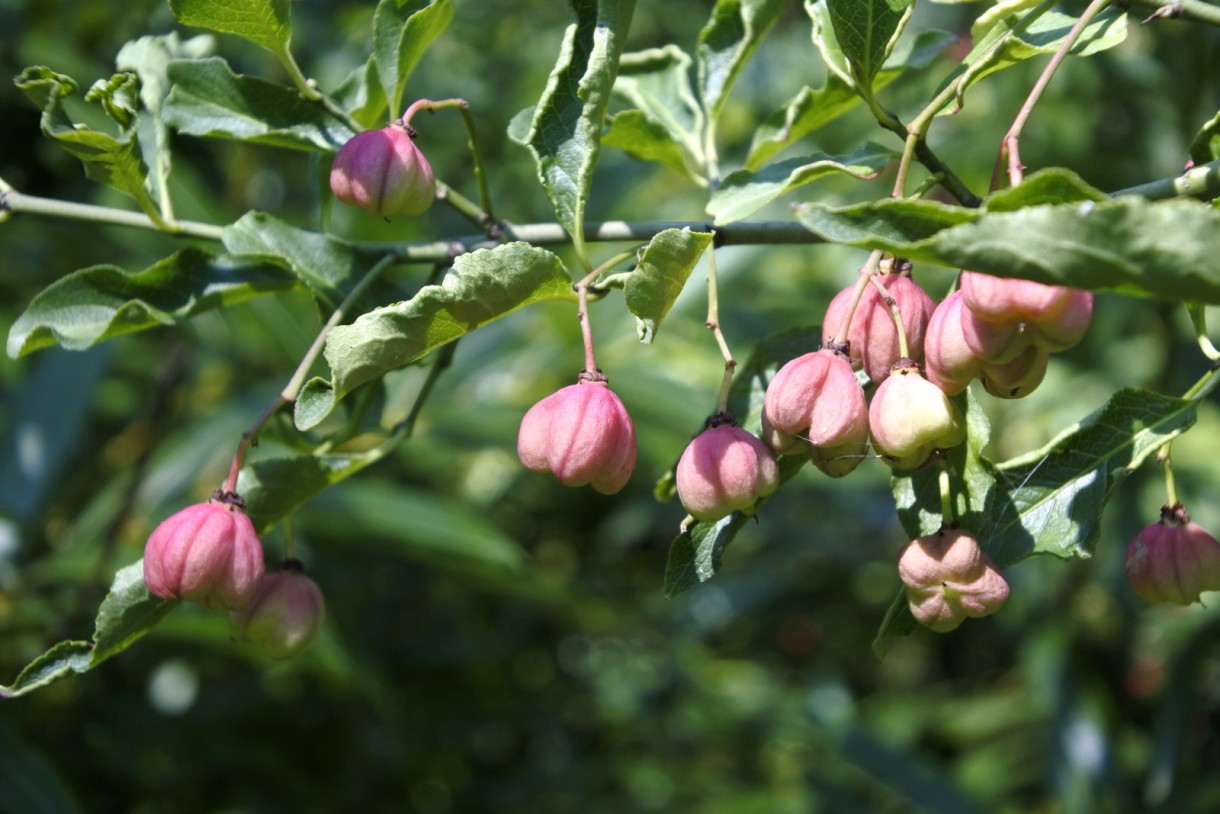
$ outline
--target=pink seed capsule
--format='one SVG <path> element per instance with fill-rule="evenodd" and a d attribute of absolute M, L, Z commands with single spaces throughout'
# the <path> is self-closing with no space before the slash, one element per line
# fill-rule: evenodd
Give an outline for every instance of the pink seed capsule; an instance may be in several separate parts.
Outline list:
<path fill-rule="evenodd" d="M 397 214 L 413 216 L 423 214 L 431 205 L 436 196 L 436 180 L 431 166 L 416 145 L 414 129 L 397 122 L 381 129 L 361 132 L 344 144 L 334 160 L 330 175 L 332 193 L 341 201 L 374 214 L 386 217 Z"/>
<path fill-rule="evenodd" d="M 779 470 L 773 452 L 754 435 L 732 424 L 709 427 L 693 439 L 685 450 L 676 468 L 676 486 L 679 497 L 687 512 L 697 520 L 708 521 L 717 520 L 737 510 L 751 515 L 758 500 L 773 493 L 779 485 Z"/>

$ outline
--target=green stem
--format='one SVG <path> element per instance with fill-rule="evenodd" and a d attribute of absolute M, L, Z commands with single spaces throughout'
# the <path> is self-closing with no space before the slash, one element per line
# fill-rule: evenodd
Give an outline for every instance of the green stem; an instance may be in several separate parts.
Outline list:
<path fill-rule="evenodd" d="M 708 254 L 708 312 L 705 326 L 712 331 L 725 363 L 725 368 L 718 400 L 717 415 L 728 413 L 728 400 L 733 376 L 736 364 L 720 326 L 718 314 L 718 283 L 715 259 L 715 250 L 714 245 Z"/>
<path fill-rule="evenodd" d="M 433 112 L 444 109 L 457 109 L 460 113 L 468 133 L 468 147 L 471 153 L 474 172 L 479 194 L 480 205 L 476 207 L 472 202 L 460 196 L 449 187 L 444 187 L 448 195 L 463 202 L 460 207 L 454 200 L 450 201 L 459 211 L 471 218 L 492 237 L 498 237 L 498 229 L 493 212 L 485 165 L 479 143 L 475 119 L 471 113 L 469 103 L 460 97 L 437 101 L 423 99 L 417 100 L 407 108 L 400 120 L 404 126 L 410 127 L 410 122 L 415 115 L 422 110 Z"/>
<path fill-rule="evenodd" d="M 1117 5 L 1127 8 L 1139 8 L 1152 14 L 1142 22 L 1147 23 L 1157 19 L 1178 19 L 1199 22 L 1220 27 L 1220 6 L 1198 0 L 1175 0 L 1169 3 L 1162 0 L 1118 0 Z"/>
<path fill-rule="evenodd" d="M 318 102 L 322 100 L 322 95 L 313 83 L 305 77 L 286 44 L 281 43 L 274 49 L 274 53 L 292 82 L 302 97 L 313 102 Z"/>
<path fill-rule="evenodd" d="M 1023 179 L 1024 167 L 1021 163 L 1019 153 L 1019 138 L 1035 106 L 1059 67 L 1093 18 L 1111 4 L 1112 0 L 1093 0 L 1075 23 L 1039 77 L 1022 106 L 1007 133 L 1002 140 L 999 161 L 1007 155 L 1007 167 L 1010 185 L 1016 187 Z"/>
<path fill-rule="evenodd" d="M 1209 200 L 1220 196 L 1220 158 L 1207 163 L 1192 167 L 1179 175 L 1161 179 L 1110 193 L 1110 197 L 1140 196 L 1150 200 L 1162 200 L 1177 197 L 1189 197 L 1204 200 Z"/>
<path fill-rule="evenodd" d="M 1182 395 L 1182 400 L 1200 400 L 1207 396 L 1215 387 L 1220 380 L 1220 367 L 1214 367 L 1210 371 L 1203 376 Z"/>
<path fill-rule="evenodd" d="M 952 525 L 955 519 L 953 508 L 951 486 L 949 472 L 946 466 L 942 465 L 938 474 L 938 483 L 940 496 L 942 519 L 942 526 L 946 527 Z"/>
<path fill-rule="evenodd" d="M 1178 495 L 1176 487 L 1176 481 L 1173 467 L 1171 450 L 1172 444 L 1172 440 L 1158 451 L 1157 459 L 1162 463 L 1165 480 L 1167 499 L 1167 505 L 1171 507 L 1179 505 Z"/>
<path fill-rule="evenodd" d="M 877 291 L 882 301 L 886 306 L 895 327 L 899 350 L 899 359 L 911 359 L 904 324 L 900 309 L 896 300 L 890 294 L 878 276 L 869 274 L 869 280 Z"/>
<path fill-rule="evenodd" d="M 364 294 L 381 273 L 399 260 L 396 255 L 388 255 L 377 262 L 351 290 L 323 326 L 302 359 L 288 383 L 272 403 L 267 406 L 251 426 L 243 433 L 235 453 L 224 489 L 227 492 L 235 492 L 237 479 L 246 453 L 265 424 L 279 408 L 295 401 L 310 369 L 322 350 L 329 332 L 344 319 L 352 307 Z"/>
<path fill-rule="evenodd" d="M 840 346 L 847 345 L 852 320 L 873 275 L 877 268 L 882 255 L 882 250 L 875 250 L 870 255 L 865 264 L 859 269 L 857 281 L 851 302 L 836 333 L 829 344 L 832 349 L 836 349 Z M 850 355 L 849 350 L 843 355 Z"/>
<path fill-rule="evenodd" d="M 147 214 L 103 206 L 70 202 L 27 195 L 7 187 L 0 195 L 0 210 L 15 213 L 25 213 L 116 225 L 139 227 L 172 234 L 215 240 L 221 240 L 224 227 L 192 221 L 178 221 L 174 223 L 159 222 Z"/>
<path fill-rule="evenodd" d="M 1197 342 L 1204 355 L 1212 362 L 1220 361 L 1220 352 L 1211 341 L 1208 336 L 1205 305 L 1199 302 L 1187 302 L 1186 306 L 1194 328 Z"/>

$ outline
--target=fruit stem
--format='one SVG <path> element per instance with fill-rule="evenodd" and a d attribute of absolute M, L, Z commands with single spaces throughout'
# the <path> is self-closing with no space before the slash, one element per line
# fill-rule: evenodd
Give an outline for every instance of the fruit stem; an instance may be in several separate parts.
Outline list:
<path fill-rule="evenodd" d="M 948 468 L 942 464 L 938 474 L 938 484 L 940 495 L 942 518 L 942 527 L 947 527 L 952 525 L 955 519 L 953 509 L 951 486 Z"/>
<path fill-rule="evenodd" d="M 904 324 L 900 309 L 896 300 L 890 296 L 888 291 L 877 275 L 870 275 L 869 280 L 872 284 L 887 307 L 888 311 L 895 326 L 896 334 L 899 347 L 899 359 L 911 359 Z"/>
<path fill-rule="evenodd" d="M 870 255 L 865 264 L 859 269 L 857 282 L 849 308 L 845 312 L 843 320 L 829 345 L 834 349 L 847 344 L 852 320 L 872 276 L 877 268 L 882 255 L 881 250 L 875 250 Z"/>
<path fill-rule="evenodd" d="M 705 326 L 712 331 L 725 361 L 725 368 L 718 400 L 717 414 L 727 413 L 729 393 L 736 364 L 720 326 L 718 314 L 718 286 L 714 247 L 708 253 L 708 311 Z M 716 235 L 713 231 L 713 242 Z"/>
<path fill-rule="evenodd" d="M 1157 460 L 1163 465 L 1167 497 L 1167 505 L 1171 506 L 1175 506 L 1179 504 L 1171 452 L 1172 440 L 1163 446 L 1157 453 Z"/>
<path fill-rule="evenodd" d="M 460 97 L 436 101 L 424 99 L 417 100 L 407 108 L 400 120 L 404 126 L 410 126 L 410 122 L 414 115 L 421 110 L 432 112 L 443 109 L 456 108 L 460 113 L 468 133 L 468 148 L 470 149 L 475 177 L 478 188 L 481 208 L 475 218 L 476 223 L 492 237 L 497 239 L 502 229 L 494 217 L 485 165 L 479 144 L 475 119 L 471 113 L 469 103 Z M 470 214 L 465 210 L 460 210 L 465 214 Z"/>
<path fill-rule="evenodd" d="M 285 538 L 284 555 L 285 563 L 295 560 L 294 545 L 294 539 L 291 512 L 282 518 L 283 529 Z"/>
<path fill-rule="evenodd" d="M 1112 0 L 1092 0 L 1071 29 L 1039 77 L 1002 141 L 992 184 L 993 189 L 1004 160 L 1007 156 L 1007 168 L 1010 185 L 1014 187 L 1022 182 L 1024 169 L 1019 156 L 1019 139 L 1024 127 L 1040 97 L 1058 69 L 1087 26 L 1095 16 L 1111 4 Z"/>
<path fill-rule="evenodd" d="M 590 286 L 596 278 L 617 264 L 635 255 L 636 250 L 629 250 L 617 254 L 591 271 L 572 286 L 578 294 L 578 310 L 577 314 L 581 327 L 585 350 L 585 372 L 592 376 L 599 374 L 594 357 L 594 346 L 588 318 L 588 295 Z"/>
<path fill-rule="evenodd" d="M 1220 361 L 1220 351 L 1216 348 L 1207 335 L 1207 329 L 1205 305 L 1199 302 L 1188 302 L 1186 304 L 1196 335 L 1196 339 L 1203 354 L 1212 362 Z"/>
<path fill-rule="evenodd" d="M 266 423 L 279 408 L 295 401 L 310 369 L 322 350 L 330 330 L 341 322 L 353 306 L 385 269 L 397 262 L 397 255 L 390 254 L 380 259 L 351 290 L 331 315 L 305 354 L 288 383 L 275 400 L 266 407 L 252 425 L 243 433 L 236 450 L 224 488 L 226 492 L 235 493 L 237 481 L 245 455 L 250 446 L 255 443 L 258 434 Z"/>

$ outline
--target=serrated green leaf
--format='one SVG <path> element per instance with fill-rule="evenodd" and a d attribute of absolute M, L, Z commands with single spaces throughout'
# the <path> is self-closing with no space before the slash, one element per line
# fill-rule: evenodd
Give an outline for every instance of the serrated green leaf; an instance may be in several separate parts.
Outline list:
<path fill-rule="evenodd" d="M 822 88 L 815 90 L 807 86 L 800 91 L 779 110 L 768 116 L 755 131 L 746 163 L 746 169 L 758 170 L 771 156 L 856 107 L 862 101 L 850 85 L 844 82 L 837 73 L 829 72 Z M 874 90 L 880 90 L 910 69 L 925 67 L 945 48 L 957 41 L 957 37 L 951 33 L 939 31 L 923 31 L 905 49 L 901 41 L 873 83 Z"/>
<path fill-rule="evenodd" d="M 716 225 L 724 225 L 747 217 L 780 196 L 825 176 L 838 173 L 846 174 L 862 179 L 874 178 L 896 154 L 888 148 L 869 142 L 846 156 L 832 156 L 822 153 L 788 159 L 765 167 L 759 171 L 738 170 L 725 177 L 712 195 L 707 206 L 707 212 L 714 217 Z"/>
<path fill-rule="evenodd" d="M 228 251 L 238 257 L 266 260 L 289 270 L 331 311 L 338 306 L 346 293 L 370 268 L 384 257 L 384 252 L 365 251 L 335 236 L 292 226 L 266 213 L 251 211 L 223 230 L 222 241 Z"/>
<path fill-rule="evenodd" d="M 382 89 L 390 110 L 390 119 L 396 119 L 402 115 L 403 95 L 408 81 L 416 65 L 428 47 L 449 25 L 454 17 L 451 0 L 380 0 L 374 14 L 372 59 Z"/>
<path fill-rule="evenodd" d="M 617 148 L 640 160 L 658 162 L 673 169 L 689 179 L 696 182 L 700 179 L 691 168 L 686 153 L 662 124 L 641 110 L 627 110 L 614 116 L 609 127 L 602 137 L 602 145 Z"/>
<path fill-rule="evenodd" d="M 583 219 L 591 189 L 593 171 L 599 154 L 602 125 L 626 35 L 634 9 L 635 0 L 571 0 L 577 20 L 567 29 L 559 57 L 535 110 L 527 143 L 536 160 L 541 181 L 561 223 L 571 236 L 578 256 L 588 265 L 583 232 Z"/>
<path fill-rule="evenodd" d="M 333 408 L 336 402 L 359 385 L 424 356 L 428 352 L 518 308 L 541 300 L 573 298 L 572 281 L 559 258 L 549 251 L 522 243 L 511 243 L 491 249 L 480 250 L 459 256 L 441 284 L 423 287 L 411 300 L 368 312 L 349 325 L 336 326 L 326 337 L 325 356 L 333 374 L 329 382 L 316 377 L 306 384 L 296 404 L 296 425 L 303 430 L 316 426 Z"/>
<path fill-rule="evenodd" d="M 1220 112 L 1219 112 L 1198 131 L 1192 140 L 1189 149 L 1190 157 L 1196 165 L 1205 164 L 1220 158 Z"/>
<path fill-rule="evenodd" d="M 708 22 L 700 32 L 696 52 L 699 88 L 704 110 L 708 118 L 713 121 L 718 118 L 731 89 L 742 70 L 776 20 L 785 0 L 717 0 Z"/>
<path fill-rule="evenodd" d="M 702 164 L 702 148 L 700 140 L 703 129 L 703 113 L 692 90 L 690 77 L 691 57 L 674 44 L 659 48 L 622 55 L 613 90 L 615 94 L 643 113 L 649 121 L 661 126 L 679 148 L 689 154 L 695 167 Z"/>
<path fill-rule="evenodd" d="M 826 0 L 826 7 L 840 48 L 850 64 L 853 81 L 862 87 L 871 88 L 875 77 L 887 59 L 913 10 L 915 0 Z"/>
<path fill-rule="evenodd" d="M 210 255 L 197 248 L 188 248 L 160 261 L 141 272 L 129 273 L 113 266 L 95 266 L 66 275 L 38 294 L 9 330 L 7 350 L 13 358 L 56 343 L 70 350 L 82 350 L 109 338 L 162 325 L 172 325 L 210 309 L 230 305 L 266 293 L 291 289 L 296 283 L 291 276 L 268 264 L 236 260 L 232 257 Z"/>
<path fill-rule="evenodd" d="M 981 546 L 1001 568 L 1035 554 L 1053 554 L 1063 558 L 1091 556 L 1099 536 L 1102 511 L 1122 481 L 1154 452 L 1195 423 L 1198 400 L 1182 400 L 1143 390 L 1125 389 L 1116 393 L 1107 403 L 1041 449 L 997 466 L 982 456 L 985 418 L 972 397 L 968 406 L 969 443 L 950 452 L 949 462 L 958 525 L 974 532 Z M 934 533 L 941 525 L 937 474 L 935 468 L 894 477 L 893 487 L 901 521 L 911 538 Z M 909 633 L 914 622 L 896 601 L 878 633 L 875 649 L 883 638 Z"/>
<path fill-rule="evenodd" d="M 647 344 L 652 342 L 659 327 L 701 257 L 711 243 L 713 234 L 686 229 L 666 229 L 656 234 L 646 248 L 637 267 L 626 280 L 624 291 L 625 304 L 637 320 L 637 333 L 641 342 Z"/>
<path fill-rule="evenodd" d="M 1033 205 L 1007 211 L 972 210 L 923 202 L 879 202 L 837 209 L 814 203 L 801 206 L 796 215 L 805 226 L 830 241 L 890 251 L 913 260 L 1048 283 L 1134 295 L 1220 304 L 1220 278 L 1216 273 L 1216 257 L 1220 256 L 1220 211 L 1200 202 L 1181 199 L 1153 202 L 1132 196 L 1095 202 Z M 1024 183 L 1000 199 L 1007 207 L 1018 203 Z"/>
<path fill-rule="evenodd" d="M 245 466 L 238 475 L 237 492 L 243 496 L 246 511 L 257 529 L 265 530 L 322 491 L 356 473 L 384 457 L 384 450 L 379 447 L 366 452 L 349 454 L 307 455 L 261 459 Z"/>
<path fill-rule="evenodd" d="M 135 133 L 134 110 L 134 86 L 130 81 L 130 74 L 120 74 L 91 88 L 89 100 L 103 101 L 103 107 L 123 128 L 118 136 L 92 129 L 69 118 L 63 107 L 63 100 L 77 91 L 77 84 L 73 79 L 43 66 L 34 66 L 25 69 L 13 82 L 42 110 L 40 126 L 43 133 L 84 162 L 87 177 L 132 196 L 150 218 L 159 216 L 145 192 L 145 171 Z"/>
<path fill-rule="evenodd" d="M 163 106 L 166 122 L 183 134 L 225 138 L 288 148 L 334 153 L 355 134 L 347 125 L 320 105 L 303 98 L 294 90 L 256 78 L 234 73 L 221 57 L 193 60 L 172 60 L 167 74 L 173 87 Z"/>
<path fill-rule="evenodd" d="M 946 79 L 946 83 L 965 73 L 958 86 L 956 108 L 945 108 L 939 115 L 953 114 L 962 107 L 965 92 L 983 78 L 1033 57 L 1054 53 L 1063 44 L 1076 21 L 1073 17 L 1053 11 L 1044 11 L 1043 4 L 1027 12 L 1006 17 L 995 24 L 964 59 L 961 67 Z M 1127 16 L 1121 9 L 1109 7 L 1092 19 L 1068 53 L 1075 56 L 1087 56 L 1116 46 L 1125 41 Z"/>
<path fill-rule="evenodd" d="M 110 591 L 100 607 L 95 624 L 94 642 L 76 641 L 59 642 L 28 665 L 10 686 L 0 685 L 0 698 L 18 697 L 70 676 L 87 672 L 128 647 L 154 627 L 178 603 L 150 596 L 144 584 L 142 562 L 137 562 L 119 570 L 116 574 Z"/>
<path fill-rule="evenodd" d="M 291 36 L 290 0 L 170 0 L 169 5 L 176 19 L 183 24 L 236 35 L 264 48 L 277 53 L 286 48 Z"/>

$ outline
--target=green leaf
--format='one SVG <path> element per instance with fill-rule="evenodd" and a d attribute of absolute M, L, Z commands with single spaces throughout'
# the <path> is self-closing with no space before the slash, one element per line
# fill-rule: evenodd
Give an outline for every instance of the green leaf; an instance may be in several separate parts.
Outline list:
<path fill-rule="evenodd" d="M 77 84 L 73 79 L 42 66 L 34 66 L 25 69 L 13 82 L 43 111 L 40 124 L 42 132 L 82 161 L 89 178 L 132 196 L 151 217 L 157 214 L 145 192 L 145 172 L 135 131 L 135 77 L 127 73 L 117 74 L 108 81 L 99 81 L 86 96 L 86 101 L 100 101 L 105 112 L 121 127 L 118 137 L 72 121 L 63 108 L 63 101 L 77 91 Z"/>
<path fill-rule="evenodd" d="M 826 7 L 839 45 L 851 66 L 852 79 L 861 87 L 872 88 L 873 80 L 881 69 L 894 46 L 914 8 L 914 0 L 826 0 Z"/>
<path fill-rule="evenodd" d="M 256 527 L 262 532 L 327 488 L 347 478 L 384 457 L 385 449 L 378 447 L 366 452 L 349 454 L 305 455 L 289 457 L 260 459 L 244 467 L 239 474 L 237 492 L 242 495 L 247 513 Z"/>
<path fill-rule="evenodd" d="M 252 211 L 224 229 L 222 239 L 225 246 L 233 255 L 245 258 L 266 260 L 289 270 L 331 311 L 338 306 L 349 289 L 359 281 L 370 268 L 384 257 L 385 253 L 360 249 L 345 241 L 330 235 L 292 226 L 266 213 Z"/>
<path fill-rule="evenodd" d="M 862 101 L 850 84 L 844 82 L 837 73 L 829 72 L 822 88 L 815 90 L 807 86 L 800 91 L 779 110 L 768 116 L 755 131 L 746 163 L 747 169 L 756 170 L 776 153 L 853 109 Z M 945 48 L 958 40 L 952 33 L 938 31 L 923 31 L 906 48 L 901 42 L 874 81 L 874 90 L 879 90 L 895 80 L 909 69 L 925 67 Z"/>
<path fill-rule="evenodd" d="M 180 23 L 224 33 L 234 34 L 278 54 L 286 48 L 291 36 L 290 0 L 170 0 L 169 4 L 172 12 Z"/>
<path fill-rule="evenodd" d="M 567 29 L 559 57 L 535 110 L 527 141 L 537 163 L 540 179 L 560 221 L 571 236 L 578 256 L 587 264 L 583 227 L 584 215 L 591 189 L 593 172 L 599 154 L 601 129 L 625 37 L 634 10 L 635 0 L 571 0 L 577 20 Z"/>
<path fill-rule="evenodd" d="M 699 177 L 692 170 L 685 151 L 663 124 L 641 110 L 628 110 L 615 115 L 608 130 L 602 136 L 602 145 L 620 149 L 637 159 L 658 162 L 675 170 L 687 178 L 697 181 Z"/>
<path fill-rule="evenodd" d="M 59 642 L 28 665 L 10 686 L 0 686 L 0 698 L 18 697 L 72 675 L 87 672 L 128 647 L 144 635 L 179 603 L 151 596 L 144 583 L 142 562 L 137 562 L 119 570 L 115 575 L 111 589 L 99 609 L 92 643 L 83 641 L 67 641 Z"/>
<path fill-rule="evenodd" d="M 1036 56 L 1055 53 L 1063 43 L 1076 21 L 1075 17 L 1052 11 L 1042 12 L 1040 7 L 1027 12 L 1006 17 L 993 26 L 981 40 L 976 40 L 976 45 L 963 61 L 962 67 L 947 78 L 946 83 L 966 72 L 957 89 L 957 107 L 942 110 L 941 115 L 954 113 L 961 108 L 966 90 L 985 77 Z M 1069 55 L 1086 56 L 1120 45 L 1126 38 L 1126 13 L 1120 9 L 1111 7 L 1102 11 L 1090 22 L 1069 51 Z"/>
<path fill-rule="evenodd" d="M 912 260 L 1100 291 L 1220 304 L 1220 278 L 1216 273 L 1216 258 L 1220 256 L 1220 211 L 1203 203 L 1182 199 L 1153 202 L 1134 196 L 1095 202 L 1033 205 L 1009 211 L 980 211 L 925 202 L 879 202 L 836 209 L 813 203 L 798 208 L 797 217 L 803 225 L 830 241 L 890 251 Z M 1025 183 L 1000 199 L 1005 206 L 1016 203 Z"/>
<path fill-rule="evenodd" d="M 659 327 L 701 257 L 712 241 L 712 233 L 694 232 L 687 229 L 666 229 L 656 234 L 646 248 L 636 268 L 627 278 L 624 290 L 625 303 L 637 320 L 637 333 L 641 342 L 647 344 L 652 342 Z"/>
<path fill-rule="evenodd" d="M 9 331 L 7 350 L 13 358 L 56 343 L 70 350 L 82 350 L 109 338 L 164 325 L 172 325 L 210 309 L 231 305 L 266 293 L 291 289 L 296 281 L 273 266 L 212 255 L 196 248 L 185 249 L 140 272 L 130 273 L 109 265 L 86 268 L 61 278 L 39 293 Z"/>
<path fill-rule="evenodd" d="M 0 719 L 0 752 L 5 758 L 0 764 L 0 810 L 25 814 L 80 814 L 85 811 L 76 799 L 69 785 L 39 746 L 35 746 L 20 735 L 13 724 Z"/>
<path fill-rule="evenodd" d="M 968 405 L 969 443 L 951 453 L 948 466 L 956 476 L 952 481 L 958 525 L 973 532 L 982 547 L 1001 568 L 1035 554 L 1053 554 L 1063 558 L 1091 556 L 1098 541 L 1103 510 L 1121 482 L 1154 452 L 1194 424 L 1199 400 L 1184 400 L 1133 388 L 1117 392 L 1104 406 L 1064 432 L 1040 450 L 996 466 L 980 454 L 987 438 L 982 434 L 982 414 L 972 397 Z M 940 526 L 939 493 L 935 468 L 893 478 L 893 487 L 901 521 L 911 538 L 934 533 Z M 900 595 L 877 633 L 876 650 L 884 637 L 904 635 L 914 629 L 914 621 L 904 609 L 905 599 Z"/>
<path fill-rule="evenodd" d="M 708 213 L 714 216 L 716 225 L 722 225 L 746 218 L 775 199 L 799 187 L 831 174 L 842 173 L 862 179 L 873 179 L 896 154 L 888 148 L 869 142 L 846 156 L 831 156 L 821 153 L 789 159 L 770 165 L 758 171 L 738 170 L 725 177 L 712 195 L 707 206 Z"/>
<path fill-rule="evenodd" d="M 454 17 L 451 0 L 380 0 L 374 13 L 372 61 L 389 107 L 391 120 L 400 117 L 402 112 L 401 106 L 406 85 L 415 67 L 428 47 L 449 25 Z"/>
<path fill-rule="evenodd" d="M 294 90 L 256 78 L 234 73 L 221 57 L 195 60 L 172 60 L 167 71 L 173 87 L 164 104 L 165 120 L 180 132 L 189 135 L 225 138 L 288 148 L 334 153 L 355 134 L 346 124 L 319 105 L 303 98 Z"/>
<path fill-rule="evenodd" d="M 626 54 L 620 59 L 619 72 L 613 88 L 614 93 L 667 131 L 673 142 L 690 155 L 695 165 L 702 165 L 702 149 L 700 140 L 703 129 L 703 113 L 692 91 L 690 80 L 691 57 L 673 44 L 661 48 Z"/>
<path fill-rule="evenodd" d="M 480 250 L 459 256 L 441 284 L 423 287 L 411 300 L 364 313 L 353 324 L 334 327 L 326 339 L 325 356 L 333 374 L 331 382 L 316 378 L 307 383 L 296 405 L 296 425 L 303 430 L 314 427 L 328 415 L 338 400 L 363 383 L 424 356 L 428 352 L 518 308 L 541 300 L 573 298 L 572 281 L 559 258 L 551 252 L 522 243 L 511 243 L 491 249 Z"/>
<path fill-rule="evenodd" d="M 703 521 L 695 522 L 677 536 L 671 544 L 667 560 L 663 589 L 667 598 L 672 598 L 712 578 L 720 569 L 724 550 L 751 518 L 738 510 L 717 521 Z M 801 469 L 808 459 L 802 456 L 794 457 L 780 458 L 780 474 L 781 484 L 791 478 Z M 758 509 L 765 503 L 764 499 L 759 501 Z"/>
<path fill-rule="evenodd" d="M 784 0 L 717 0 L 709 21 L 699 34 L 697 50 L 699 90 L 706 115 L 713 121 L 717 119 L 738 76 L 775 21 L 784 4 Z"/>
<path fill-rule="evenodd" d="M 856 83 L 852 76 L 849 63 L 838 41 L 827 4 L 827 0 L 805 0 L 805 9 L 810 19 L 812 40 L 817 48 L 828 71 L 845 86 L 855 91 Z"/>
<path fill-rule="evenodd" d="M 995 4 L 980 15 L 971 26 L 971 38 L 973 42 L 980 42 L 993 27 L 1006 17 L 1026 11 L 1039 5 L 1044 0 L 996 0 Z"/>
<path fill-rule="evenodd" d="M 1198 131 L 1192 140 L 1189 149 L 1190 157 L 1196 165 L 1205 164 L 1220 158 L 1220 112 L 1219 112 Z"/>

